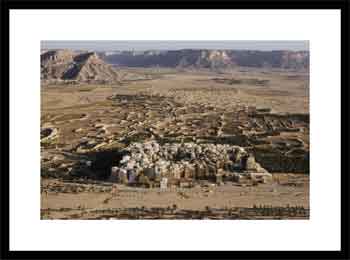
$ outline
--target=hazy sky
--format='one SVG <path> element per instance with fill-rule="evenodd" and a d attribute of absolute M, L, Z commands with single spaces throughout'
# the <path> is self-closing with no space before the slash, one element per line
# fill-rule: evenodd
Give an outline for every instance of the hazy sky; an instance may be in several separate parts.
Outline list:
<path fill-rule="evenodd" d="M 134 50 L 138 51 L 147 50 L 165 50 L 188 49 L 233 49 L 240 50 L 238 49 L 247 50 L 309 50 L 309 41 L 104 41 L 100 41 L 41 41 L 41 49 L 61 49 L 65 48 L 79 50 L 111 51 L 116 50 Z"/>

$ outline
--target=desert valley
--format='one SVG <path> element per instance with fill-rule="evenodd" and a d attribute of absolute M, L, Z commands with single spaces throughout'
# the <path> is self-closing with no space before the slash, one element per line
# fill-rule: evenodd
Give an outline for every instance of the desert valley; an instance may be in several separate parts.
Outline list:
<path fill-rule="evenodd" d="M 94 51 L 62 49 L 42 49 L 41 54 L 41 219 L 309 219 L 309 51 L 277 51 L 198 49 L 135 51 Z"/>

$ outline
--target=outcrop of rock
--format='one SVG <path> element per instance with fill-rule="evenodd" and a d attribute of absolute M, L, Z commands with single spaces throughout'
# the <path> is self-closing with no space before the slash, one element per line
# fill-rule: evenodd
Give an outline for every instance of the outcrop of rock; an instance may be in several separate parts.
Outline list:
<path fill-rule="evenodd" d="M 229 68 L 235 66 L 251 67 L 266 68 L 266 67 L 286 69 L 305 70 L 309 69 L 309 51 L 259 51 L 237 50 L 213 50 L 185 49 L 183 50 L 161 51 L 143 51 L 145 52 L 124 51 L 112 53 L 101 53 L 101 57 L 108 63 L 122 66 L 137 67 L 151 67 L 156 66 L 190 68 L 203 68 L 220 69 Z"/>
<path fill-rule="evenodd" d="M 58 135 L 58 129 L 54 128 L 45 128 L 41 130 L 41 142 L 45 142 L 55 139 Z"/>
<path fill-rule="evenodd" d="M 92 52 L 80 53 L 76 53 L 69 50 L 53 50 L 41 54 L 41 80 L 72 80 L 82 82 L 116 82 L 119 80 L 117 71 L 110 65 L 106 63 L 101 59 L 100 59 L 96 53 Z"/>
<path fill-rule="evenodd" d="M 56 50 L 58 51 L 52 50 L 54 51 L 47 51 L 41 54 L 40 59 L 41 57 L 41 79 L 63 79 L 63 76 L 71 64 L 73 64 L 74 60 L 73 59 L 75 55 L 72 51 L 68 50 Z"/>
<path fill-rule="evenodd" d="M 245 176 L 270 177 L 266 170 L 257 163 L 252 155 L 248 153 L 242 148 L 238 146 L 207 144 L 185 143 L 168 143 L 161 145 L 154 141 L 150 141 L 143 143 L 132 143 L 122 151 L 125 153 L 118 165 L 112 167 L 111 172 L 110 181 L 120 182 L 125 184 L 130 183 L 136 183 L 148 185 L 152 182 L 155 182 L 165 186 L 169 183 L 176 185 L 182 181 L 201 180 L 210 180 L 220 182 L 225 179 L 233 181 Z"/>

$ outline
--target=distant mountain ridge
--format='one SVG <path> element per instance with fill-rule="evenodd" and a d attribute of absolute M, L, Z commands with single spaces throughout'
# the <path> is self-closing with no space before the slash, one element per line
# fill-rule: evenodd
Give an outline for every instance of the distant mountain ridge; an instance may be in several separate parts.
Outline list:
<path fill-rule="evenodd" d="M 60 50 L 46 50 L 41 52 L 41 79 L 51 81 L 99 82 L 102 83 L 115 82 L 119 82 L 127 80 L 136 80 L 149 79 L 147 75 L 136 74 L 125 72 L 120 68 L 115 68 L 115 65 L 130 67 L 152 67 L 189 68 L 200 69 L 204 68 L 213 69 L 222 69 L 240 67 L 275 68 L 301 70 L 309 70 L 309 51 L 257 51 L 235 50 L 200 50 L 190 49 L 163 51 L 138 51 L 98 52 L 75 51 L 64 49 Z"/>
<path fill-rule="evenodd" d="M 101 58 L 108 63 L 116 65 L 132 67 L 148 67 L 159 66 L 163 67 L 198 68 L 208 68 L 213 69 L 228 68 L 237 66 L 265 68 L 266 67 L 286 69 L 307 70 L 309 69 L 309 51 L 285 51 L 281 50 L 273 51 L 235 50 L 219 50 L 197 49 L 184 49 L 182 50 L 156 51 L 130 51 L 104 52 L 100 53 Z"/>
<path fill-rule="evenodd" d="M 52 51 L 47 51 L 41 54 L 41 80 L 62 80 L 91 81 L 118 81 L 118 74 L 115 69 L 104 61 L 94 52 L 86 52 L 82 53 L 69 50 L 50 50 Z"/>

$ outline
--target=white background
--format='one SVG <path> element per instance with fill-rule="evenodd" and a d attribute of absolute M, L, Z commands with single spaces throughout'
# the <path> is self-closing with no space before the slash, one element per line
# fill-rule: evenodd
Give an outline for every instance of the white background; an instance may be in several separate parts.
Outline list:
<path fill-rule="evenodd" d="M 11 10 L 10 15 L 10 195 L 10 250 L 17 250 L 340 250 L 340 10 L 334 10 L 71 10 Z M 245 221 L 241 220 L 199 221 L 77 221 L 45 221 L 40 219 L 40 45 L 40 40 L 309 40 L 311 60 L 310 90 L 311 172 L 310 200 L 311 206 L 311 220 L 277 221 Z"/>

